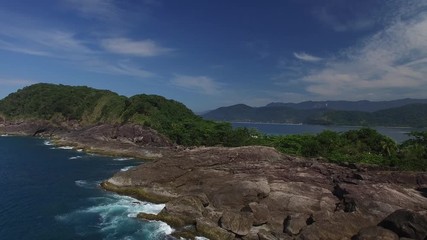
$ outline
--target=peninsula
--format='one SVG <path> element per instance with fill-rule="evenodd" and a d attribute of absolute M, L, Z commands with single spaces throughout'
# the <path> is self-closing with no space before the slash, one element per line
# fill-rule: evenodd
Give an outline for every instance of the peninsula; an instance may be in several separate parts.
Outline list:
<path fill-rule="evenodd" d="M 322 135 L 307 137 L 276 138 L 260 135 L 247 129 L 232 129 L 230 124 L 203 120 L 180 103 L 159 96 L 139 95 L 128 98 L 109 91 L 80 87 L 46 84 L 37 84 L 22 89 L 0 101 L 0 133 L 49 137 L 58 145 L 68 145 L 88 151 L 112 155 L 129 156 L 151 160 L 126 172 L 117 173 L 100 185 L 105 189 L 152 202 L 166 203 L 166 207 L 158 215 L 138 214 L 141 220 L 161 220 L 175 227 L 174 237 L 191 239 L 200 234 L 210 239 L 368 239 L 397 239 L 402 238 L 427 239 L 427 173 L 422 171 L 402 171 L 398 169 L 424 170 L 426 161 L 425 133 L 416 133 L 414 140 L 399 146 L 367 129 L 342 134 L 327 132 Z M 341 160 L 348 156 L 348 163 Z M 382 147 L 375 148 L 380 142 Z"/>

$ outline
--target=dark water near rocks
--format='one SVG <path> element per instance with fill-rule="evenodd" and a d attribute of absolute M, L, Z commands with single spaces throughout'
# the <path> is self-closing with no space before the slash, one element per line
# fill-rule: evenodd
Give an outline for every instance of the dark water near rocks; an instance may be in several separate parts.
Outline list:
<path fill-rule="evenodd" d="M 139 212 L 158 213 L 164 205 L 156 205 L 138 201 L 132 198 L 118 195 L 104 191 L 98 187 L 99 182 L 111 176 L 117 171 L 124 170 L 141 163 L 135 160 L 129 160 L 89 155 L 75 150 L 54 148 L 42 139 L 22 137 L 0 137 L 0 239 L 53 239 L 129 239 L 164 239 L 167 233 L 171 232 L 170 227 L 163 223 L 137 220 L 135 216 Z"/>
<path fill-rule="evenodd" d="M 277 124 L 255 123 L 232 123 L 233 127 L 241 127 L 254 128 L 263 133 L 267 134 L 278 135 L 301 134 L 316 134 L 321 132 L 325 130 L 330 130 L 339 132 L 343 132 L 351 130 L 359 129 L 362 127 L 352 126 L 333 126 L 311 125 L 299 125 Z M 378 132 L 391 138 L 399 143 L 409 139 L 408 133 L 412 131 L 423 131 L 427 129 L 403 128 L 374 127 Z"/>

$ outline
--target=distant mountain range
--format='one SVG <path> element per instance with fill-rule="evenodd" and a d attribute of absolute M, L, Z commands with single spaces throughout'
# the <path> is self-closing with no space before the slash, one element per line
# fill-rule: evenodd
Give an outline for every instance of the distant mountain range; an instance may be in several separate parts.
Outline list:
<path fill-rule="evenodd" d="M 354 125 L 377 126 L 400 126 L 423 127 L 427 127 L 427 99 L 399 99 L 401 100 L 385 101 L 310 101 L 298 103 L 271 103 L 263 107 L 251 107 L 243 104 L 239 104 L 227 107 L 222 107 L 206 113 L 202 115 L 203 118 L 211 120 L 237 122 L 292 123 L 318 124 L 327 125 Z"/>

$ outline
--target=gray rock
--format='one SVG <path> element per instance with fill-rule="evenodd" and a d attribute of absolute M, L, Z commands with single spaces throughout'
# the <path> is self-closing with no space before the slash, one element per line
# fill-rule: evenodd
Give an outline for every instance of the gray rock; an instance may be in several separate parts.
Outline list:
<path fill-rule="evenodd" d="M 306 214 L 297 213 L 295 214 L 288 215 L 284 222 L 284 232 L 289 234 L 292 235 L 296 235 L 300 233 L 303 228 L 307 226 L 307 222 L 310 217 L 310 215 Z"/>
<path fill-rule="evenodd" d="M 223 214 L 220 220 L 221 226 L 221 227 L 241 236 L 247 235 L 250 231 L 253 223 L 253 215 L 252 213 L 244 212 L 239 212 L 239 213 L 226 210 Z"/>
<path fill-rule="evenodd" d="M 208 238 L 211 240 L 231 240 L 235 238 L 235 235 L 222 228 L 219 227 L 219 226 L 208 219 L 203 217 L 201 218 L 197 218 L 196 221 L 196 229 L 199 233 Z"/>
<path fill-rule="evenodd" d="M 210 207 L 206 207 L 203 213 L 203 216 L 207 218 L 213 222 L 215 223 L 219 223 L 219 221 L 222 216 L 222 211 L 218 211 Z"/>
<path fill-rule="evenodd" d="M 277 238 L 269 232 L 265 230 L 260 230 L 258 233 L 259 240 L 278 240 L 278 238 Z"/>
<path fill-rule="evenodd" d="M 195 219 L 202 216 L 204 209 L 204 207 L 198 197 L 194 196 L 183 196 L 174 199 L 166 203 L 165 208 L 166 211 L 171 214 L 176 214 L 183 215 L 187 217 L 190 217 Z"/>
<path fill-rule="evenodd" d="M 246 207 L 241 210 L 243 211 L 252 212 L 253 214 L 254 220 L 253 224 L 254 226 L 258 226 L 264 224 L 268 222 L 268 219 L 270 215 L 270 212 L 268 208 L 265 204 L 260 204 L 256 202 L 251 202 Z"/>
<path fill-rule="evenodd" d="M 398 235 L 391 231 L 387 229 L 381 227 L 375 226 L 366 228 L 360 230 L 358 234 L 351 239 L 353 240 L 399 240 L 399 239 Z"/>
<path fill-rule="evenodd" d="M 378 225 L 382 227 L 390 230 L 396 233 L 401 237 L 405 237 L 410 238 L 423 240 L 427 238 L 427 218 L 420 214 L 410 210 L 405 209 L 401 209 L 394 212 L 388 216 L 382 221 Z"/>

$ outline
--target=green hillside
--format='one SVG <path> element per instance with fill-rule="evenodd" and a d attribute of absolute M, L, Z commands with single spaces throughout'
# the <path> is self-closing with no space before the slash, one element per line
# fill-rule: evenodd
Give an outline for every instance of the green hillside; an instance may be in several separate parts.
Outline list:
<path fill-rule="evenodd" d="M 8 120 L 48 120 L 53 122 L 78 121 L 82 126 L 103 123 L 137 123 L 157 130 L 179 144 L 186 145 L 233 145 L 230 140 L 235 133 L 229 123 L 218 123 L 204 120 L 180 103 L 160 96 L 141 94 L 128 98 L 106 90 L 99 90 L 82 86 L 67 86 L 41 83 L 29 86 L 15 92 L 0 101 L 0 113 Z"/>

